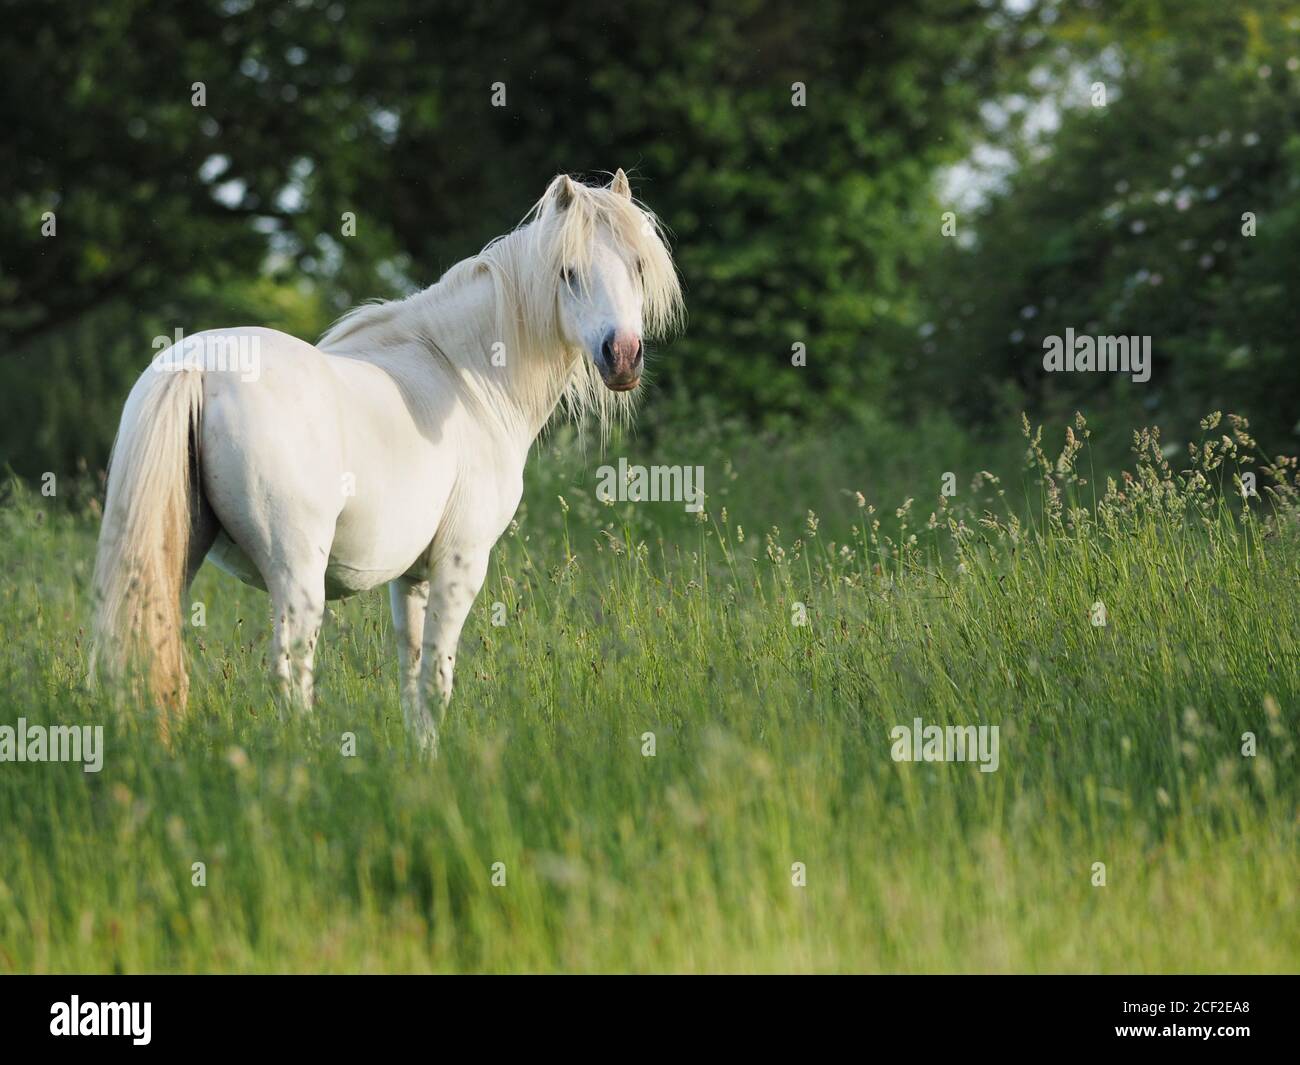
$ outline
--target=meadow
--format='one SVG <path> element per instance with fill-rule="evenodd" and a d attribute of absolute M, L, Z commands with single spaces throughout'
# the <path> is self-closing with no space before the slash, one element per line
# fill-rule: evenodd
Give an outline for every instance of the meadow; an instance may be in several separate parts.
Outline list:
<path fill-rule="evenodd" d="M 386 596 L 331 604 L 318 662 L 317 705 L 310 718 L 282 714 L 267 675 L 267 597 L 205 567 L 191 594 L 206 616 L 186 634 L 193 686 L 190 716 L 166 751 L 148 715 L 88 689 L 84 681 L 95 484 L 63 486 L 54 500 L 14 482 L 0 508 L 0 723 L 102 723 L 107 743 L 100 773 L 72 764 L 0 764 L 0 972 L 706 972 L 1283 972 L 1300 966 L 1296 732 L 1300 693 L 1300 487 L 1294 462 L 1265 460 L 1238 419 L 1211 415 L 1190 448 L 1138 431 L 1125 473 L 1095 458 L 1085 421 L 978 445 L 924 424 L 903 441 L 882 429 L 765 440 L 715 426 L 662 437 L 655 453 L 635 438 L 601 446 L 558 429 L 530 461 L 525 499 L 466 629 L 440 758 L 426 761 L 404 736 Z M 703 465 L 708 504 L 698 516 L 673 503 L 601 503 L 594 468 L 616 457 Z M 1000 766 L 893 761 L 889 731 L 920 718 L 926 724 L 999 726 Z M 1243 470 L 1259 470 L 1258 494 L 1242 500 Z"/>

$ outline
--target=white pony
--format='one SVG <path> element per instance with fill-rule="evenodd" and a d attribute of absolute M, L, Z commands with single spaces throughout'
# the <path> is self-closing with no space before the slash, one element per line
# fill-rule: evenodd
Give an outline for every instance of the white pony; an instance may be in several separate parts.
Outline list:
<path fill-rule="evenodd" d="M 184 708 L 188 688 L 181 643 L 181 599 L 205 557 L 230 574 L 269 591 L 274 611 L 273 670 L 292 703 L 307 708 L 313 696 L 313 663 L 326 601 L 388 584 L 399 649 L 403 713 L 409 731 L 423 748 L 434 750 L 451 691 L 458 638 L 487 572 L 490 550 L 517 511 L 528 450 L 558 405 L 597 415 L 604 433 L 611 418 L 627 415 L 643 369 L 642 334 L 660 335 L 678 320 L 683 306 L 678 278 L 655 217 L 635 203 L 622 169 L 605 189 L 557 177 L 518 228 L 452 268 L 435 285 L 404 300 L 361 306 L 337 322 L 316 345 L 267 329 L 218 330 L 195 335 L 158 356 L 126 400 L 113 454 L 95 569 L 96 615 L 91 670 L 121 676 L 134 663 L 146 677 L 167 740 L 171 715 Z"/>

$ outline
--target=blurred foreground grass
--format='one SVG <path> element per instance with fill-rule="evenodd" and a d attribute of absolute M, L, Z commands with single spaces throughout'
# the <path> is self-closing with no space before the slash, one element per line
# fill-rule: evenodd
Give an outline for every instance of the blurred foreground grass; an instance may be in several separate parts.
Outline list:
<path fill-rule="evenodd" d="M 265 673 L 269 606 L 263 594 L 206 569 L 192 590 L 208 617 L 188 638 L 194 685 L 190 718 L 169 755 L 144 716 L 117 716 L 83 684 L 85 601 L 96 525 L 89 514 L 17 488 L 0 510 L 0 723 L 103 723 L 108 751 L 97 775 L 73 765 L 0 763 L 0 971 L 846 971 L 1294 971 L 1300 963 L 1296 730 L 1300 694 L 1300 551 L 1294 465 L 1277 465 L 1244 507 L 1234 473 L 1262 465 L 1244 426 L 1210 418 L 1193 454 L 1139 433 L 1131 476 L 1093 484 L 1081 420 L 1057 456 L 1030 440 L 962 453 L 920 430 L 871 468 L 882 441 L 864 437 L 745 443 L 717 433 L 676 439 L 658 461 L 703 464 L 710 502 L 699 519 L 676 504 L 600 504 L 593 494 L 598 454 L 580 455 L 562 432 L 530 465 L 528 495 L 466 629 L 441 759 L 425 763 L 404 739 L 386 597 L 376 593 L 331 608 L 319 661 L 317 710 L 309 720 L 281 720 Z M 889 730 L 919 717 L 927 724 L 997 724 L 1001 765 L 893 762 Z M 938 494 L 946 469 L 962 470 L 954 498 Z M 193 863 L 206 863 L 206 886 L 192 885 Z"/>

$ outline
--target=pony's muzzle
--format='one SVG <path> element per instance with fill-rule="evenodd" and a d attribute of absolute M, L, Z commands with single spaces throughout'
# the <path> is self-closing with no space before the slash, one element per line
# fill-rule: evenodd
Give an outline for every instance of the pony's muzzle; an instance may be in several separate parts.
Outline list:
<path fill-rule="evenodd" d="M 630 330 L 610 330 L 602 342 L 598 365 L 604 382 L 608 388 L 614 391 L 628 391 L 639 383 L 643 362 L 643 349 L 640 337 Z"/>

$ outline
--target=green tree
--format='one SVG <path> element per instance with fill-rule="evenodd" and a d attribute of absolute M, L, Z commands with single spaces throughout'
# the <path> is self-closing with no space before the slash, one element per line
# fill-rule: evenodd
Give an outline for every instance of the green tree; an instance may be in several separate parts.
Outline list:
<path fill-rule="evenodd" d="M 1182 429 L 1213 407 L 1251 414 L 1262 441 L 1293 447 L 1300 390 L 1300 361 L 1294 353 L 1300 310 L 1290 291 L 1300 220 L 1295 191 L 1300 155 L 1300 19 L 1292 5 L 1264 4 L 1242 7 L 1205 2 L 1167 4 L 1142 1 L 1076 11 L 1058 32 L 1064 45 L 1044 82 L 1057 95 L 1060 125 L 1043 143 L 1011 135 L 1019 167 L 971 223 L 976 240 L 966 250 L 948 243 L 929 286 L 934 330 L 918 342 L 927 390 L 974 417 L 993 409 L 1011 380 L 1032 404 L 1068 408 L 1100 401 L 1141 407 Z M 1116 376 L 1043 373 L 1043 339 L 1069 327 L 1079 333 L 1151 336 L 1155 372 L 1147 385 Z M 1094 106 L 1092 85 L 1105 85 L 1105 106 Z"/>

